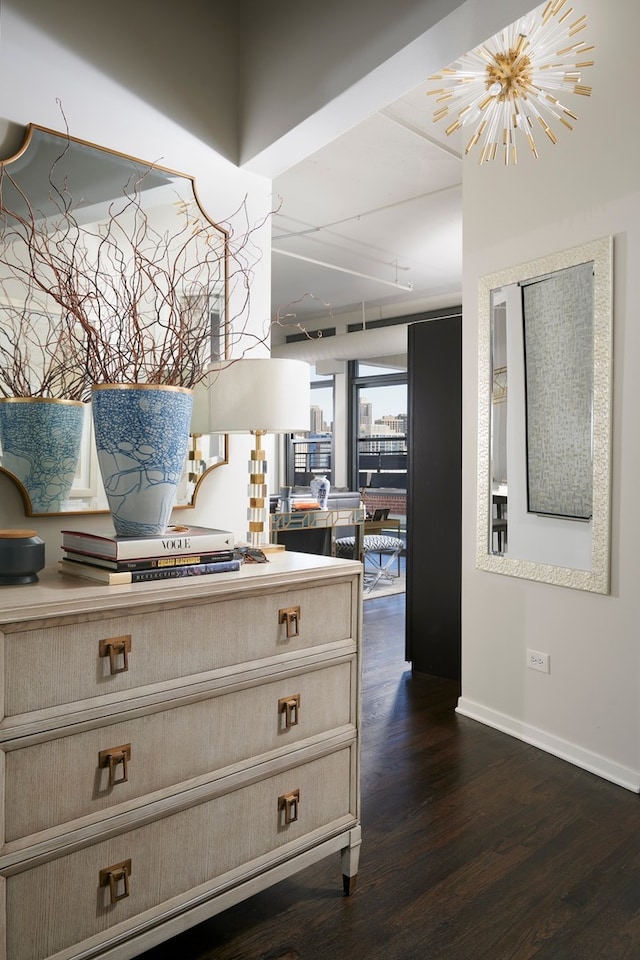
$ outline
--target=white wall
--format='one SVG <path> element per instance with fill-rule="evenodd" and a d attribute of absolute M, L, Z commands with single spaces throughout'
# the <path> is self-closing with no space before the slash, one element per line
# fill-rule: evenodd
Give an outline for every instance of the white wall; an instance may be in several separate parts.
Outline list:
<path fill-rule="evenodd" d="M 225 0 L 181 0 L 178 8 L 172 0 L 109 0 L 108 4 L 83 0 L 3 0 L 2 9 L 2 54 L 11 58 L 10 84 L 1 91 L 10 112 L 0 114 L 24 122 L 18 108 L 25 103 L 39 111 L 28 119 L 43 124 L 39 109 L 64 92 L 65 107 L 79 109 L 80 102 L 87 106 L 82 122 L 99 133 L 107 122 L 114 127 L 113 137 L 121 124 L 125 138 L 133 117 L 139 120 L 146 147 L 151 141 L 145 114 L 148 107 L 167 122 L 169 134 L 174 125 L 190 133 L 223 156 L 237 163 L 238 147 L 238 38 L 239 4 Z M 133 91 L 141 103 L 137 116 L 122 113 L 119 92 Z M 17 12 L 25 28 L 16 33 L 13 24 Z M 111 78 L 112 86 L 95 82 L 98 76 Z M 69 118 L 74 128 L 81 122 L 77 112 Z M 166 150 L 166 137 L 159 137 L 159 149 Z M 96 135 L 87 137 L 101 143 Z M 69 81 L 61 86 L 62 76 Z"/>
<path fill-rule="evenodd" d="M 104 6 L 114 19 L 110 29 L 94 19 L 92 30 L 87 27 L 87 5 L 69 0 L 53 5 L 46 0 L 23 0 L 3 3 L 0 37 L 0 117 L 22 128 L 30 121 L 62 131 L 65 127 L 57 100 L 61 100 L 71 135 L 194 175 L 202 207 L 219 223 L 233 214 L 247 197 L 248 223 L 252 226 L 271 209 L 270 182 L 261 177 L 239 170 L 210 147 L 205 138 L 194 135 L 181 125 L 174 93 L 161 102 L 146 89 L 144 78 L 147 65 L 171 61 L 170 74 L 184 84 L 184 120 L 197 127 L 190 104 L 189 84 L 193 85 L 193 97 L 200 101 L 202 70 L 191 71 L 190 59 L 201 48 L 196 20 L 188 18 L 168 29 L 145 30 L 144 19 L 128 18 L 123 0 Z M 179 518 L 232 530 L 243 538 L 246 525 L 246 484 L 244 480 L 251 442 L 249 438 L 231 437 L 230 451 L 234 466 L 216 469 L 206 480 L 195 509 L 179 512 Z M 251 290 L 252 328 L 261 332 L 270 313 L 270 273 L 269 266 L 270 222 L 253 238 L 256 257 Z M 60 529 L 64 524 L 105 531 L 111 528 L 109 516 L 29 519 L 28 523 L 45 539 L 47 562 L 52 563 L 59 557 Z M 112 30 L 122 32 L 124 22 L 131 28 L 124 45 L 128 50 L 134 37 L 138 37 L 139 82 L 126 71 L 130 90 L 117 80 L 119 53 L 113 53 L 109 70 L 105 62 Z M 25 526 L 22 502 L 14 484 L 0 474 L 0 526 Z M 221 141 L 236 141 L 235 111 L 218 110 L 210 95 L 210 120 L 216 120 Z M 85 31 L 70 28 L 67 42 L 60 24 L 73 14 L 84 20 Z M 232 69 L 234 44 L 227 42 L 218 51 L 222 64 Z M 40 27 L 55 5 L 58 20 L 56 29 L 45 33 Z M 103 46 L 99 67 L 90 61 L 97 36 L 102 36 Z M 216 87 L 221 101 L 228 97 L 235 103 L 234 86 L 229 80 L 228 89 Z M 224 20 L 218 23 L 218 37 L 226 36 Z M 236 231 L 241 234 L 244 226 L 240 218 L 235 218 Z"/>
<path fill-rule="evenodd" d="M 580 10 L 589 16 L 589 39 L 595 40 L 595 65 L 582 78 L 593 86 L 593 96 L 574 105 L 579 117 L 573 132 L 561 131 L 556 147 L 541 142 L 537 162 L 524 147 L 516 167 L 505 168 L 499 160 L 480 168 L 472 156 L 465 161 L 463 185 L 464 246 L 463 401 L 463 650 L 461 711 L 541 746 L 634 790 L 640 789 L 640 646 L 638 601 L 640 522 L 640 431 L 638 421 L 640 402 L 640 186 L 637 161 L 640 145 L 634 69 L 640 10 L 632 0 L 581 0 Z M 612 586 L 608 597 L 477 571 L 474 566 L 475 542 L 477 387 L 477 284 L 480 276 L 609 234 L 614 235 L 614 401 L 612 524 Z M 550 676 L 524 668 L 527 647 L 551 654 Z"/>

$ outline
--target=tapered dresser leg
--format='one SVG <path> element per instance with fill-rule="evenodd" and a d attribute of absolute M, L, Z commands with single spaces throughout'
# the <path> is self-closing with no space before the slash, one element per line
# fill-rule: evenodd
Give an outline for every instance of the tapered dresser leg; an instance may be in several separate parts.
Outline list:
<path fill-rule="evenodd" d="M 341 858 L 343 877 L 343 891 L 345 896 L 349 896 L 354 893 L 357 885 L 357 879 L 361 841 L 361 828 L 359 826 L 350 831 L 350 839 L 349 846 L 345 847 L 341 852 Z"/>

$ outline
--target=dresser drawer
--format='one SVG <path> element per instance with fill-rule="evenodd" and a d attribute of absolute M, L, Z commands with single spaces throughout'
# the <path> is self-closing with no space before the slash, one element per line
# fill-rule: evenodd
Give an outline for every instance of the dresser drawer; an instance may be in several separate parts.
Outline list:
<path fill-rule="evenodd" d="M 263 658 L 287 654 L 349 639 L 356 632 L 355 613 L 356 579 L 323 585 L 240 597 L 197 602 L 119 616 L 81 618 L 24 629 L 6 630 L 4 637 L 4 716 L 9 718 L 45 708 L 112 695 Z"/>
<path fill-rule="evenodd" d="M 5 843 L 147 796 L 275 750 L 284 751 L 302 741 L 356 723 L 356 665 L 353 657 L 345 662 L 227 693 L 102 727 L 5 752 Z M 46 803 L 28 804 L 24 802 L 37 782 L 39 796 L 48 798 Z"/>
<path fill-rule="evenodd" d="M 162 904 L 178 909 L 199 895 L 213 894 L 225 882 L 236 882 L 268 867 L 278 856 L 289 856 L 356 823 L 353 748 L 346 748 L 175 814 L 14 875 L 6 879 L 7 913 L 10 919 L 7 931 L 7 960 L 41 960 L 78 943 L 78 955 L 88 938 L 107 939 L 109 928 L 127 929 L 127 924 L 139 926 L 157 916 Z M 100 881 L 101 871 L 130 861 L 129 894 L 111 904 L 108 874 Z M 299 818 L 285 825 L 278 798 L 287 797 L 289 814 Z M 124 882 L 114 879 L 114 897 L 124 892 Z M 294 791 L 299 791 L 299 804 L 290 799 Z"/>

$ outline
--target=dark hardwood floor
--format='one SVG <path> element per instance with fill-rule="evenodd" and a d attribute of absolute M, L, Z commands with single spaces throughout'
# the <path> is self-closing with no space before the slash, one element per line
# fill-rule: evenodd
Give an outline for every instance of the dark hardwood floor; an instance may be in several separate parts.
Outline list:
<path fill-rule="evenodd" d="M 640 960 L 640 801 L 638 796 L 453 712 L 459 691 L 456 683 L 432 677 L 413 677 L 404 662 L 404 594 L 365 602 L 362 782 L 363 843 L 357 891 L 349 898 L 342 897 L 340 861 L 331 857 L 143 955 L 148 960 L 433 960 Z"/>

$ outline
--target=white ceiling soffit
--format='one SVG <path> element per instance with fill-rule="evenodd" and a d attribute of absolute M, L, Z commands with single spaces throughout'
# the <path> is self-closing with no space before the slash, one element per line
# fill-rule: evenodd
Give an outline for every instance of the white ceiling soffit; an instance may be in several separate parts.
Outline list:
<path fill-rule="evenodd" d="M 271 352 L 273 357 L 299 359 L 311 363 L 323 360 L 362 360 L 407 353 L 407 332 L 408 324 L 397 324 L 391 326 L 359 331 L 327 337 L 314 337 L 274 346 Z"/>

